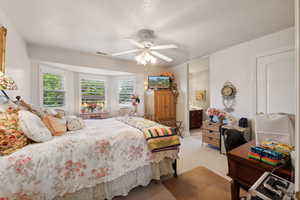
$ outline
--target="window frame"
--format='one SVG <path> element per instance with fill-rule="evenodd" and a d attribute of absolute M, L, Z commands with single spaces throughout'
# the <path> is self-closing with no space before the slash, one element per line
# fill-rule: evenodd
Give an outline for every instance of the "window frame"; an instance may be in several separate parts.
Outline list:
<path fill-rule="evenodd" d="M 104 107 L 103 107 L 106 111 L 108 108 L 108 100 L 109 96 L 108 91 L 108 81 L 107 77 L 101 76 L 102 75 L 98 76 L 94 75 L 84 74 L 80 73 L 78 77 L 78 84 L 79 108 L 79 113 L 82 114 L 81 109 L 82 101 L 81 84 L 81 80 L 84 79 L 99 81 L 103 81 L 104 83 L 105 94 L 104 103 Z"/>
<path fill-rule="evenodd" d="M 117 98 L 119 107 L 130 107 L 133 105 L 129 102 L 130 103 L 124 103 L 126 104 L 119 103 L 120 99 L 120 83 L 121 81 L 132 80 L 133 82 L 133 94 L 135 94 L 137 89 L 137 87 L 136 82 L 137 84 L 136 77 L 134 76 L 125 76 L 123 77 L 118 77 L 117 81 L 117 85 L 118 89 L 117 94 L 118 97 Z"/>
<path fill-rule="evenodd" d="M 66 71 L 58 69 L 48 66 L 44 65 L 40 65 L 39 68 L 39 76 L 40 98 L 39 96 L 40 105 L 45 108 L 58 109 L 65 109 L 67 106 L 67 100 L 66 81 Z M 62 84 L 64 95 L 64 102 L 63 106 L 53 106 L 55 107 L 45 106 L 44 103 L 43 99 L 44 95 L 44 90 L 43 79 L 43 75 L 47 73 L 55 75 L 63 77 L 62 78 Z"/>

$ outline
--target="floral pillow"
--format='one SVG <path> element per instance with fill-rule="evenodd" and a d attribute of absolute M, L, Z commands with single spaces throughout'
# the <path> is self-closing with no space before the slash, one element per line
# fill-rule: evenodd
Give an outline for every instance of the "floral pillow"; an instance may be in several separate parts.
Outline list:
<path fill-rule="evenodd" d="M 19 110 L 20 126 L 24 132 L 25 135 L 32 140 L 36 142 L 45 142 L 52 139 L 52 135 L 51 133 L 38 116 L 28 111 L 22 110 L 20 112 Z"/>
<path fill-rule="evenodd" d="M 6 155 L 8 155 L 22 148 L 31 142 L 29 140 L 25 135 L 24 133 L 21 129 L 19 123 L 18 109 L 13 108 L 9 107 L 5 112 L 0 112 L 0 154 L 1 156 Z"/>
<path fill-rule="evenodd" d="M 85 127 L 84 121 L 80 118 L 71 118 L 67 120 L 67 127 L 68 131 L 74 131 L 82 129 Z"/>

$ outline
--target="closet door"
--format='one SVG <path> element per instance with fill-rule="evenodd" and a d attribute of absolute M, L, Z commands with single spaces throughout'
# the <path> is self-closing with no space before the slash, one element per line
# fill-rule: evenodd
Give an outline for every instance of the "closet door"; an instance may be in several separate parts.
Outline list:
<path fill-rule="evenodd" d="M 158 90 L 156 91 L 155 92 L 155 112 L 156 120 L 175 120 L 176 118 L 176 107 L 175 100 L 174 96 L 172 92 L 168 90 Z"/>
<path fill-rule="evenodd" d="M 295 85 L 295 73 L 294 51 L 292 50 L 278 53 L 271 55 L 258 58 L 257 63 L 257 112 L 270 113 L 284 112 L 285 113 L 295 113 L 295 104 L 296 94 Z"/>

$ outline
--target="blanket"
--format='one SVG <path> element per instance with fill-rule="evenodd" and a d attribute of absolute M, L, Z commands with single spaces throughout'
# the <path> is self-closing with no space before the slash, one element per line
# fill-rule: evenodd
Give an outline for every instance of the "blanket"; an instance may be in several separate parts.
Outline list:
<path fill-rule="evenodd" d="M 84 188 L 89 188 L 101 183 L 106 183 L 114 180 L 141 167 L 147 166 L 153 163 L 158 163 L 166 158 L 175 159 L 179 156 L 177 150 L 152 153 L 149 149 L 142 132 L 139 130 L 112 118 L 111 119 L 95 120 L 85 120 L 86 127 L 80 130 L 68 132 L 62 136 L 55 136 L 52 140 L 42 143 L 31 144 L 7 156 L 0 156 L 0 199 L 15 200 L 51 200 L 59 196 L 63 196 L 68 193 L 72 193 Z"/>
<path fill-rule="evenodd" d="M 174 128 L 168 127 L 157 123 L 143 118 L 135 117 L 121 117 L 116 119 L 128 125 L 138 129 L 142 131 L 146 140 L 147 144 L 149 148 L 152 152 L 156 152 L 168 150 L 173 149 L 177 149 L 180 144 L 180 140 Z"/>

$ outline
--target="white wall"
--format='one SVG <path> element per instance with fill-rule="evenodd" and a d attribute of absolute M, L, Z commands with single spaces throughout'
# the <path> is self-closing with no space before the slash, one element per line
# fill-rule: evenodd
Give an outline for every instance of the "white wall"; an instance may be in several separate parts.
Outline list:
<path fill-rule="evenodd" d="M 236 106 L 235 104 L 233 115 L 236 117 L 244 117 L 251 118 L 255 115 L 256 101 L 255 95 L 256 93 L 255 83 L 256 77 L 256 58 L 261 55 L 280 48 L 287 47 L 294 47 L 294 28 L 290 28 L 285 30 L 265 36 L 261 38 L 243 43 L 223 50 L 210 55 L 210 97 L 211 107 L 224 108 L 220 91 L 223 85 L 226 81 L 230 81 L 237 87 Z"/>
<path fill-rule="evenodd" d="M 177 120 L 183 121 L 184 131 L 183 135 L 188 137 L 189 133 L 189 94 L 188 90 L 189 80 L 188 78 L 189 74 L 189 69 L 188 64 L 184 64 L 172 67 L 171 67 L 167 70 L 175 74 L 175 81 L 177 84 L 179 95 L 177 101 L 177 108 L 176 106 L 177 117 L 176 115 Z"/>
<path fill-rule="evenodd" d="M 6 74 L 12 77 L 16 82 L 19 90 L 13 91 L 8 91 L 9 96 L 13 99 L 18 95 L 22 96 L 26 101 L 31 102 L 31 76 L 31 72 L 30 61 L 28 57 L 27 52 L 26 44 L 20 35 L 3 12 L 4 11 L 0 10 L 0 26 L 3 25 L 8 29 L 6 47 Z"/>
<path fill-rule="evenodd" d="M 206 110 L 209 106 L 209 58 L 199 58 L 201 59 L 196 59 L 189 61 L 189 97 L 190 107 L 193 106 L 200 107 Z M 196 100 L 196 91 L 198 91 L 199 90 L 205 90 L 206 92 L 206 101 L 202 101 L 200 102 Z"/>
<path fill-rule="evenodd" d="M 32 85 L 33 95 L 33 104 L 41 106 L 41 83 L 39 78 L 40 72 L 44 68 L 51 71 L 52 70 L 61 74 L 65 76 L 66 104 L 64 108 L 69 114 L 74 114 L 76 115 L 80 113 L 80 93 L 79 82 L 81 77 L 93 78 L 94 79 L 105 80 L 106 84 L 106 96 L 107 100 L 106 105 L 107 110 L 109 110 L 113 116 L 117 115 L 120 108 L 118 101 L 118 93 L 119 89 L 118 84 L 118 80 L 122 79 L 131 78 L 136 79 L 136 83 L 135 94 L 138 95 L 141 100 L 138 109 L 138 113 L 141 117 L 144 113 L 144 74 L 133 74 L 130 76 L 119 76 L 103 75 L 99 75 L 76 72 L 55 67 L 48 64 L 45 64 L 33 61 L 32 63 L 33 81 Z"/>

